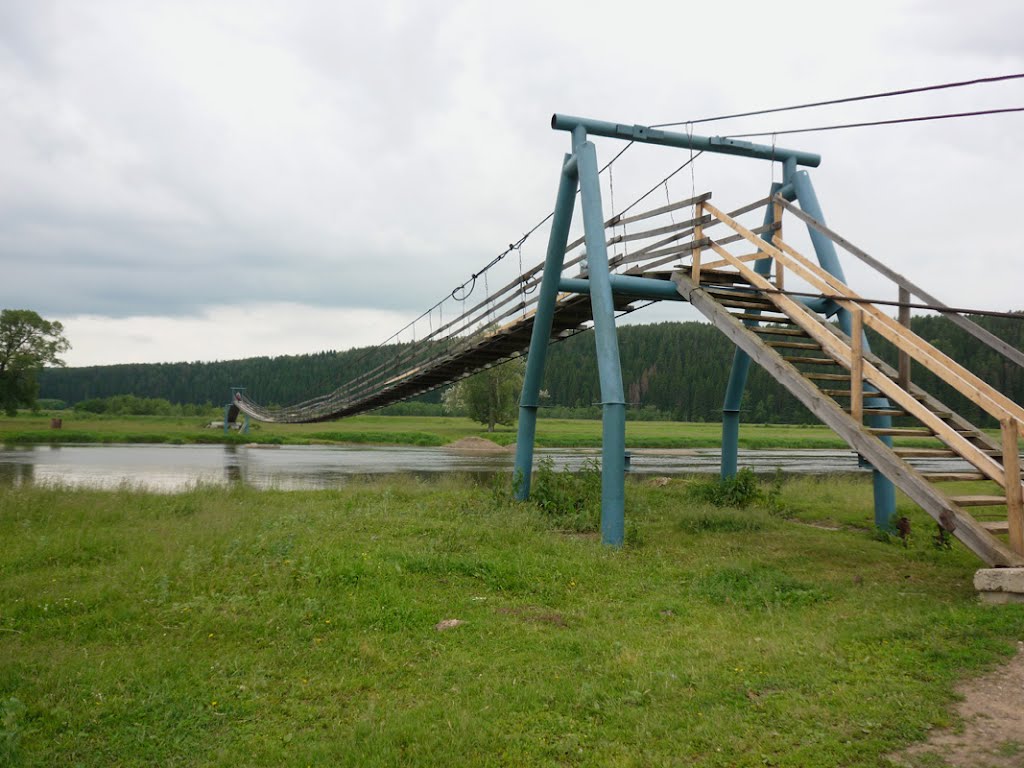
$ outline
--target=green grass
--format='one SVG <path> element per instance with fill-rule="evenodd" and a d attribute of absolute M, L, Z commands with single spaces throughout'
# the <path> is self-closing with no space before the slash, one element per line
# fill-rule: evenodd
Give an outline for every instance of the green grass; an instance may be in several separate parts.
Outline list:
<path fill-rule="evenodd" d="M 363 415 L 324 424 L 297 425 L 257 424 L 248 435 L 233 433 L 225 436 L 221 430 L 205 428 L 210 420 L 196 417 L 124 416 L 111 417 L 63 411 L 43 415 L 21 414 L 15 418 L 0 418 L 0 443 L 15 444 L 64 443 L 236 443 L 256 442 L 301 445 L 320 443 L 366 443 L 434 446 L 446 444 L 467 436 L 483 436 L 503 446 L 516 442 L 515 427 L 500 427 L 488 434 L 483 426 L 466 418 Z M 721 442 L 721 424 L 697 423 L 629 421 L 626 427 L 629 448 L 718 448 Z M 788 448 L 842 448 L 846 446 L 829 428 L 819 425 L 750 425 L 741 428 L 740 447 L 747 449 Z M 543 447 L 601 447 L 601 424 L 600 420 L 542 419 L 537 424 L 537 445 Z M 63 429 L 50 430 L 50 415 L 62 414 Z M 900 440 L 899 445 L 935 446 L 934 441 Z"/>
<path fill-rule="evenodd" d="M 659 488 L 637 482 L 627 484 L 628 546 L 614 551 L 554 511 L 508 502 L 506 494 L 449 478 L 433 484 L 403 478 L 315 493 L 203 488 L 179 495 L 30 488 L 0 489 L 0 765 L 225 765 L 878 766 L 887 753 L 950 723 L 954 683 L 1008 658 L 1024 626 L 1024 607 L 978 605 L 970 583 L 977 562 L 960 547 L 936 549 L 924 534 L 902 544 L 870 536 L 870 480 L 786 482 L 768 507 L 737 509 L 694 503 L 689 480 Z M 452 617 L 465 623 L 443 632 L 434 625 Z M 805 524 L 825 520 L 840 523 L 838 531 Z"/>

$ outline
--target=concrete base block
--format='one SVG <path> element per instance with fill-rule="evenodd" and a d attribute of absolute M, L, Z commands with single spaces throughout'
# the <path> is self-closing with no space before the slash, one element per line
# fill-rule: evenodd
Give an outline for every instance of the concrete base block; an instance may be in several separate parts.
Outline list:
<path fill-rule="evenodd" d="M 981 569 L 976 572 L 974 578 L 974 585 L 982 601 L 993 604 L 1024 603 L 1024 568 L 993 568 L 991 569 Z"/>

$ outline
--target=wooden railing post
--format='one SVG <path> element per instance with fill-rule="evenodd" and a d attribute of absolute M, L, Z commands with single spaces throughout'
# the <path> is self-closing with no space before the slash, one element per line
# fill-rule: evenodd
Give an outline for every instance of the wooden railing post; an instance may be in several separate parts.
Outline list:
<path fill-rule="evenodd" d="M 1011 418 L 1001 421 L 1003 457 L 1007 503 L 1009 542 L 1011 548 L 1018 554 L 1024 555 L 1024 502 L 1021 483 L 1018 441 L 1018 429 L 1016 421 Z"/>
<path fill-rule="evenodd" d="M 782 204 L 777 200 L 773 200 L 773 218 L 772 223 L 775 228 L 772 235 L 771 240 L 772 244 L 776 244 L 782 240 L 782 226 L 781 222 L 783 213 L 783 209 Z M 776 288 L 780 291 L 784 291 L 784 265 L 777 257 L 775 260 L 775 268 L 776 278 L 775 282 Z"/>
<path fill-rule="evenodd" d="M 851 416 L 859 424 L 863 424 L 863 311 L 857 307 L 851 314 Z"/>
<path fill-rule="evenodd" d="M 697 204 L 694 218 L 696 221 L 694 228 L 694 242 L 695 246 L 692 253 L 692 259 L 691 278 L 694 284 L 700 286 L 700 279 L 701 241 L 703 238 L 703 228 L 701 221 L 704 215 L 704 208 L 703 201 Z"/>
<path fill-rule="evenodd" d="M 898 357 L 898 382 L 903 389 L 908 389 L 910 384 L 911 372 L 911 359 L 909 354 L 901 348 Z M 910 306 L 909 308 L 910 295 L 909 291 L 900 285 L 898 297 L 899 306 L 898 313 L 898 321 L 900 325 L 906 328 L 910 329 Z"/>

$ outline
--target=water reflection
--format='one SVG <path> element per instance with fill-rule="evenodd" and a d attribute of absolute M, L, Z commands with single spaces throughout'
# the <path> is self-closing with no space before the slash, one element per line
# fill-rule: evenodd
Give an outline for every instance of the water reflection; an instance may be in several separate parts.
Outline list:
<path fill-rule="evenodd" d="M 74 488 L 115 488 L 123 485 L 167 492 L 179 491 L 198 484 L 228 485 L 242 483 L 255 488 L 318 489 L 339 487 L 359 478 L 401 473 L 432 479 L 454 474 L 485 482 L 513 470 L 512 452 L 476 453 L 422 447 L 274 446 L 68 445 L 4 447 L 0 452 L 0 485 L 57 484 Z M 825 474 L 863 473 L 853 452 L 837 450 L 740 451 L 740 464 L 763 474 L 776 472 Z M 679 450 L 637 450 L 632 450 L 631 476 L 717 473 L 721 454 L 715 449 Z M 556 470 L 578 471 L 585 463 L 600 458 L 597 450 L 538 449 L 536 459 L 550 458 Z M 967 465 L 948 459 L 917 463 L 920 468 L 960 471 Z"/>
<path fill-rule="evenodd" d="M 238 454 L 238 446 L 234 445 L 224 445 L 224 476 L 228 484 L 235 484 L 244 482 L 244 476 Z"/>
<path fill-rule="evenodd" d="M 27 448 L 15 448 L 11 460 L 0 460 L 0 486 L 10 486 L 15 487 L 32 484 L 35 480 L 35 465 Z"/>

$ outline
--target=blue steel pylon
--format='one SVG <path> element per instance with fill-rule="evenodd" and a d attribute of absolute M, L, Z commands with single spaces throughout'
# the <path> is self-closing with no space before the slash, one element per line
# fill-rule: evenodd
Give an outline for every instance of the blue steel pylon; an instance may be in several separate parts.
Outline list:
<path fill-rule="evenodd" d="M 552 322 L 575 200 L 576 185 L 579 183 L 588 262 L 591 302 L 594 322 L 602 400 L 602 502 L 601 521 L 602 541 L 613 546 L 622 545 L 624 537 L 625 406 L 614 314 L 614 308 L 606 248 L 596 149 L 582 126 L 572 132 L 574 153 L 564 159 L 531 340 L 521 399 L 515 468 L 518 498 L 525 499 L 529 496 L 538 404 Z"/>
<path fill-rule="evenodd" d="M 552 128 L 571 132 L 573 153 L 564 157 L 536 311 L 521 399 L 515 466 L 516 496 L 523 501 L 529 497 L 539 397 L 557 295 L 560 290 L 583 290 L 591 296 L 602 400 L 602 543 L 620 547 L 624 538 L 625 405 L 614 315 L 613 280 L 609 274 L 596 150 L 588 135 L 726 154 L 783 163 L 783 183 L 774 185 L 771 190 L 799 203 L 802 209 L 816 219 L 824 221 L 809 175 L 796 166 L 817 167 L 822 159 L 817 154 L 719 137 L 706 137 L 555 114 L 552 119 Z M 733 476 L 737 467 L 740 406 L 750 360 L 745 353 L 737 349 L 723 408 L 722 475 Z M 589 274 L 589 281 L 560 280 L 578 184 L 580 191 Z M 891 481 L 874 471 L 875 519 L 878 527 L 887 527 L 895 508 L 895 491 Z M 808 226 L 812 242 L 821 267 L 845 282 L 843 271 L 832 242 Z M 850 333 L 850 315 L 829 300 L 806 300 L 809 307 L 828 316 L 836 315 L 844 332 Z M 875 415 L 870 426 L 885 427 L 892 425 L 889 416 Z M 642 279 L 629 279 L 631 295 L 639 295 L 641 288 Z M 650 298 L 664 298 L 663 285 L 650 287 Z M 757 271 L 767 273 L 772 265 L 768 259 L 756 262 Z M 772 204 L 769 200 L 766 221 L 771 222 Z M 885 400 L 864 403 L 880 407 Z M 615 286 L 623 285 L 625 279 L 616 277 Z"/>

